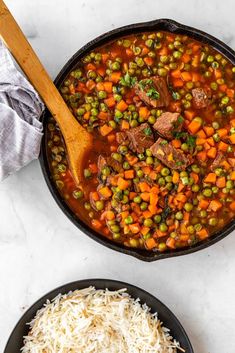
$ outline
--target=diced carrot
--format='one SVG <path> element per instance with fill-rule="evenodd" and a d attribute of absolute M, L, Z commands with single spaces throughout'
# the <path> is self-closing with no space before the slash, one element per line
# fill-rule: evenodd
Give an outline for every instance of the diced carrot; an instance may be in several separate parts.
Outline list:
<path fill-rule="evenodd" d="M 150 249 L 154 249 L 152 248 L 156 247 L 157 244 L 154 238 L 150 238 L 146 239 L 145 243 L 147 248 Z"/>
<path fill-rule="evenodd" d="M 150 57 L 146 57 L 145 56 L 144 61 L 147 66 L 152 66 L 154 64 L 154 60 Z"/>
<path fill-rule="evenodd" d="M 107 112 L 100 111 L 98 115 L 98 118 L 102 120 L 107 120 L 109 115 Z"/>
<path fill-rule="evenodd" d="M 204 128 L 203 128 L 205 132 L 208 137 L 212 136 L 214 133 L 214 128 L 210 126 L 204 126 Z"/>
<path fill-rule="evenodd" d="M 182 193 L 178 193 L 175 197 L 176 200 L 182 203 L 185 203 L 187 201 L 187 197 Z"/>
<path fill-rule="evenodd" d="M 103 82 L 104 90 L 108 93 L 112 93 L 112 91 L 113 83 L 108 81 L 104 81 L 106 82 Z"/>
<path fill-rule="evenodd" d="M 201 75 L 200 74 L 196 72 L 192 72 L 192 82 L 197 82 L 201 81 Z"/>
<path fill-rule="evenodd" d="M 205 162 L 207 158 L 207 154 L 206 151 L 201 151 L 197 153 L 197 157 L 199 161 L 200 160 L 204 162 L 204 160 Z"/>
<path fill-rule="evenodd" d="M 197 137 L 196 141 L 196 145 L 203 145 L 206 141 L 206 139 L 198 137 Z"/>
<path fill-rule="evenodd" d="M 231 126 L 234 127 L 235 127 L 235 119 L 231 119 L 230 122 Z"/>
<path fill-rule="evenodd" d="M 152 180 L 156 180 L 157 178 L 157 173 L 155 171 L 151 171 L 149 174 L 149 176 Z"/>
<path fill-rule="evenodd" d="M 112 152 L 116 152 L 118 148 L 117 147 L 116 145 L 111 145 L 110 148 L 111 153 Z"/>
<path fill-rule="evenodd" d="M 183 71 L 181 74 L 181 78 L 185 81 L 188 82 L 186 81 L 191 81 L 192 79 L 191 73 L 187 71 Z"/>
<path fill-rule="evenodd" d="M 128 130 L 130 127 L 129 122 L 126 120 L 122 120 L 121 123 L 121 130 Z"/>
<path fill-rule="evenodd" d="M 104 86 L 103 82 L 98 82 L 96 85 L 97 90 L 99 91 L 103 91 L 104 90 Z"/>
<path fill-rule="evenodd" d="M 210 203 L 209 208 L 211 210 L 214 212 L 216 212 L 220 209 L 222 208 L 222 203 L 220 201 L 216 200 L 212 200 Z"/>
<path fill-rule="evenodd" d="M 116 104 L 116 102 L 113 96 L 110 97 L 105 99 L 104 102 L 109 108 L 111 108 L 115 106 Z"/>
<path fill-rule="evenodd" d="M 121 77 L 122 73 L 119 71 L 114 71 L 116 72 L 112 72 L 109 77 L 110 81 L 112 81 L 114 83 L 118 83 Z"/>
<path fill-rule="evenodd" d="M 99 220 L 95 219 L 92 219 L 91 224 L 92 222 L 92 226 L 96 229 L 101 229 L 102 228 L 102 224 Z"/>
<path fill-rule="evenodd" d="M 98 172 L 98 168 L 96 163 L 90 163 L 89 166 L 89 170 L 94 174 Z"/>
<path fill-rule="evenodd" d="M 119 177 L 118 180 L 118 184 L 117 184 L 120 190 L 126 190 L 129 186 L 129 181 L 126 180 L 121 177 Z"/>
<path fill-rule="evenodd" d="M 139 223 L 133 223 L 135 224 L 131 224 L 130 223 L 129 228 L 131 232 L 131 233 L 136 234 L 140 232 L 140 227 Z"/>
<path fill-rule="evenodd" d="M 96 83 L 92 80 L 88 80 L 86 83 L 86 87 L 90 90 L 92 90 L 96 87 Z"/>
<path fill-rule="evenodd" d="M 191 172 L 190 175 L 193 179 L 195 184 L 197 184 L 199 180 L 199 177 L 197 173 L 193 172 Z"/>
<path fill-rule="evenodd" d="M 232 211 L 235 211 L 235 201 L 231 202 L 229 206 Z"/>
<path fill-rule="evenodd" d="M 141 195 L 140 195 L 143 201 L 147 201 L 148 202 L 150 198 L 150 193 L 148 192 L 142 192 Z"/>
<path fill-rule="evenodd" d="M 114 220 L 115 219 L 115 215 L 113 211 L 106 211 L 105 216 L 106 219 L 109 220 Z"/>
<path fill-rule="evenodd" d="M 181 58 L 181 61 L 184 63 L 188 63 L 191 59 L 190 55 L 186 53 L 184 53 Z"/>
<path fill-rule="evenodd" d="M 171 71 L 171 76 L 174 78 L 180 78 L 181 76 L 181 71 L 178 69 L 174 69 L 176 70 Z"/>
<path fill-rule="evenodd" d="M 94 64 L 90 63 L 89 62 L 86 66 L 86 70 L 89 71 L 90 70 L 95 71 L 96 70 L 96 66 Z"/>
<path fill-rule="evenodd" d="M 219 188 L 224 188 L 226 185 L 226 181 L 225 177 L 218 177 L 216 182 L 216 186 Z"/>
<path fill-rule="evenodd" d="M 191 121 L 195 116 L 195 112 L 191 110 L 185 110 L 184 112 L 184 116 L 187 117 L 185 118 Z"/>
<path fill-rule="evenodd" d="M 199 240 L 203 240 L 207 238 L 208 238 L 208 233 L 206 229 L 204 228 L 202 229 L 201 230 L 197 232 L 197 236 L 201 239 Z"/>
<path fill-rule="evenodd" d="M 184 81 L 182 79 L 178 78 L 179 79 L 174 79 L 173 82 L 173 86 L 176 87 L 183 87 L 184 85 Z"/>
<path fill-rule="evenodd" d="M 207 144 L 208 142 L 210 146 L 214 147 L 215 146 L 215 142 L 213 138 L 214 137 L 209 137 L 207 140 Z"/>
<path fill-rule="evenodd" d="M 116 139 L 116 135 L 114 134 L 110 134 L 107 136 L 107 140 L 111 143 L 115 141 Z M 116 149 L 116 146 L 112 146 L 115 147 Z"/>
<path fill-rule="evenodd" d="M 158 210 L 156 205 L 152 204 L 151 203 L 148 207 L 148 210 L 152 213 L 150 214 L 155 215 L 157 213 L 157 209 Z"/>
<path fill-rule="evenodd" d="M 215 184 L 216 182 L 216 174 L 214 173 L 210 173 L 204 178 L 204 182 L 207 183 L 211 183 Z"/>
<path fill-rule="evenodd" d="M 135 192 L 130 192 L 129 195 L 130 200 L 133 200 L 137 195 L 137 193 Z"/>
<path fill-rule="evenodd" d="M 179 182 L 177 192 L 181 192 L 184 188 L 186 186 L 181 182 Z"/>
<path fill-rule="evenodd" d="M 108 135 L 108 134 L 114 129 L 106 124 L 102 125 L 104 126 L 100 126 L 100 129 L 99 127 L 101 135 L 104 136 Z"/>
<path fill-rule="evenodd" d="M 141 234 L 145 236 L 145 235 L 149 233 L 150 229 L 149 227 L 143 226 L 141 229 Z"/>
<path fill-rule="evenodd" d="M 142 48 L 142 50 L 141 55 L 144 56 L 148 54 L 150 50 L 150 49 L 145 46 Z"/>
<path fill-rule="evenodd" d="M 133 55 L 133 51 L 129 48 L 127 48 L 126 51 L 127 56 L 130 57 Z"/>
<path fill-rule="evenodd" d="M 220 138 L 227 136 L 228 132 L 226 128 L 222 128 L 217 130 L 217 134 L 218 134 Z"/>
<path fill-rule="evenodd" d="M 151 168 L 148 166 L 144 166 L 142 169 L 145 175 L 149 175 L 151 171 Z"/>
<path fill-rule="evenodd" d="M 87 111 L 83 116 L 83 117 L 85 120 L 89 120 L 91 114 L 90 111 Z"/>
<path fill-rule="evenodd" d="M 233 180 L 234 182 L 235 178 L 235 171 L 232 171 L 230 175 L 231 180 Z"/>
<path fill-rule="evenodd" d="M 99 195 L 97 191 L 92 192 L 90 194 L 90 198 L 94 201 L 98 201 L 100 199 Z"/>
<path fill-rule="evenodd" d="M 108 60 L 109 56 L 107 53 L 103 53 L 102 56 L 102 62 L 104 63 Z"/>
<path fill-rule="evenodd" d="M 207 156 L 210 158 L 215 158 L 217 153 L 217 149 L 215 147 L 211 147 L 207 152 Z"/>
<path fill-rule="evenodd" d="M 161 57 L 162 56 L 168 55 L 168 48 L 165 46 L 164 46 L 161 48 L 160 49 L 158 53 Z"/>
<path fill-rule="evenodd" d="M 225 84 L 221 84 L 220 86 L 219 84 L 219 89 L 220 91 L 225 93 L 227 89 L 227 85 Z"/>
<path fill-rule="evenodd" d="M 226 152 L 228 147 L 228 144 L 227 144 L 222 141 L 221 140 L 218 144 L 218 150 L 221 151 Z"/>
<path fill-rule="evenodd" d="M 232 144 L 235 144 L 235 134 L 233 134 L 229 136 L 229 138 Z"/>
<path fill-rule="evenodd" d="M 128 154 L 127 153 L 126 158 L 131 166 L 138 162 L 138 158 L 137 157 L 133 155 Z"/>
<path fill-rule="evenodd" d="M 150 187 L 148 183 L 144 182 L 140 182 L 138 185 L 142 193 L 143 192 L 150 192 Z"/>
<path fill-rule="evenodd" d="M 147 107 L 140 107 L 139 110 L 139 116 L 144 119 L 147 119 L 149 117 L 150 113 L 150 112 Z"/>
<path fill-rule="evenodd" d="M 196 68 L 197 66 L 198 68 L 199 60 L 199 55 L 194 55 L 191 62 L 191 65 Z M 197 73 L 193 73 L 195 74 L 192 76 L 192 82 L 196 82 L 200 80 L 198 79 L 199 75 Z"/>
<path fill-rule="evenodd" d="M 157 205 L 158 201 L 158 195 L 154 193 L 151 192 L 150 195 L 150 204 L 153 205 Z"/>
<path fill-rule="evenodd" d="M 225 170 L 229 170 L 231 167 L 231 165 L 225 160 L 221 162 L 221 166 L 223 166 Z"/>
<path fill-rule="evenodd" d="M 201 199 L 199 202 L 198 207 L 201 209 L 206 210 L 207 209 L 209 205 L 209 201 L 204 199 Z"/>
<path fill-rule="evenodd" d="M 198 131 L 196 135 L 197 137 L 201 138 L 206 139 L 207 136 L 206 135 L 203 129 L 202 129 Z"/>
<path fill-rule="evenodd" d="M 166 240 L 166 245 L 171 249 L 175 249 L 175 239 L 170 237 Z"/>
<path fill-rule="evenodd" d="M 173 172 L 172 181 L 174 184 L 178 184 L 179 180 L 179 173 L 178 172 L 174 170 Z"/>
<path fill-rule="evenodd" d="M 214 75 L 216 79 L 218 79 L 222 77 L 222 74 L 221 70 L 217 69 L 214 69 Z"/>
<path fill-rule="evenodd" d="M 106 199 L 112 196 L 112 191 L 108 188 L 110 187 L 105 186 L 101 188 L 98 190 L 98 192 L 102 197 Z"/>
<path fill-rule="evenodd" d="M 105 68 L 103 67 L 98 67 L 96 70 L 99 75 L 103 77 L 105 76 Z"/>
<path fill-rule="evenodd" d="M 121 100 L 116 106 L 116 107 L 119 111 L 124 112 L 128 107 L 128 106 L 124 100 Z"/>
<path fill-rule="evenodd" d="M 172 140 L 171 142 L 174 148 L 175 147 L 176 148 L 180 148 L 181 146 L 181 141 L 176 139 Z"/>
<path fill-rule="evenodd" d="M 193 120 L 188 126 L 188 131 L 193 134 L 197 134 L 195 133 L 198 132 L 199 128 L 200 130 L 201 124 L 197 121 Z"/>
<path fill-rule="evenodd" d="M 124 173 L 125 178 L 128 179 L 133 179 L 134 177 L 134 170 L 132 169 L 130 170 L 126 170 Z"/>
<path fill-rule="evenodd" d="M 143 212 L 143 217 L 146 218 L 144 219 L 151 218 L 152 214 L 149 210 L 147 210 Z"/>
<path fill-rule="evenodd" d="M 185 222 L 188 222 L 190 218 L 190 213 L 188 212 L 184 212 L 183 219 Z"/>

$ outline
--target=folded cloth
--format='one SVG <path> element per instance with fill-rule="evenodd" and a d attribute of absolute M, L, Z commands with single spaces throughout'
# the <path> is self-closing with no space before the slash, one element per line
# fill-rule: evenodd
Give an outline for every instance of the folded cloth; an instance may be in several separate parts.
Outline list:
<path fill-rule="evenodd" d="M 32 86 L 17 69 L 8 51 L 0 40 L 0 181 L 15 172 L 27 164 L 34 159 L 38 158 L 39 153 L 43 127 L 39 119 L 44 109 L 44 106 L 39 96 Z"/>

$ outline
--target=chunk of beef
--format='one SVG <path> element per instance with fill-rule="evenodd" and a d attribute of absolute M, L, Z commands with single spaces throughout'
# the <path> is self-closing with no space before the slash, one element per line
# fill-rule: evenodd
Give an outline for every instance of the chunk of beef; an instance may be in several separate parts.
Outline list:
<path fill-rule="evenodd" d="M 179 170 L 185 170 L 189 165 L 193 163 L 193 159 L 190 155 L 186 155 L 183 151 L 180 150 L 175 148 L 169 141 L 169 143 L 165 140 L 161 138 L 157 138 L 159 139 L 150 147 L 152 154 L 156 157 L 164 164 L 168 167 L 172 169 Z"/>
<path fill-rule="evenodd" d="M 100 174 L 102 170 L 103 167 L 107 165 L 107 166 L 111 167 L 114 171 L 119 173 L 123 171 L 123 169 L 122 164 L 111 157 L 111 156 L 104 158 L 101 154 L 98 159 L 98 174 Z"/>
<path fill-rule="evenodd" d="M 153 134 L 151 129 L 149 125 L 146 123 L 144 123 L 139 126 L 135 128 L 133 128 L 124 132 L 120 132 L 116 134 L 116 139 L 119 144 L 128 145 L 129 147 L 133 152 L 142 153 L 153 144 L 154 140 Z"/>
<path fill-rule="evenodd" d="M 221 163 L 222 162 L 224 161 L 224 157 L 223 153 L 219 152 L 218 152 L 215 158 L 210 166 L 210 168 L 213 172 L 217 167 L 219 167 Z"/>
<path fill-rule="evenodd" d="M 207 107 L 209 103 L 208 95 L 206 91 L 204 89 L 200 88 L 194 88 L 196 89 L 192 89 L 193 103 L 196 109 L 202 109 Z"/>
<path fill-rule="evenodd" d="M 166 113 L 162 113 L 153 126 L 154 129 L 162 136 L 168 139 L 170 139 L 174 137 L 172 132 L 177 132 L 181 131 L 183 123 L 183 119 L 180 115 L 179 113 L 165 112 Z"/>
<path fill-rule="evenodd" d="M 157 76 L 154 76 L 147 79 L 144 79 L 138 82 L 134 85 L 134 88 L 136 93 L 144 103 L 150 105 L 155 108 L 166 107 L 170 104 L 170 96 L 165 78 Z"/>

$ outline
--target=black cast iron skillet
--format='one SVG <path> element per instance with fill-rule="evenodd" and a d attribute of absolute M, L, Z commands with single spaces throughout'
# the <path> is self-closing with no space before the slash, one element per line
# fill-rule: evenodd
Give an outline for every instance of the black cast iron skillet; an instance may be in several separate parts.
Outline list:
<path fill-rule="evenodd" d="M 27 324 L 33 319 L 37 311 L 46 303 L 47 299 L 51 300 L 59 294 L 64 294 L 77 289 L 81 289 L 93 286 L 97 289 L 102 289 L 117 290 L 122 288 L 126 288 L 128 293 L 134 298 L 139 298 L 142 304 L 146 303 L 151 308 L 151 312 L 153 313 L 157 312 L 159 318 L 163 323 L 164 326 L 170 329 L 171 334 L 180 344 L 183 349 L 185 349 L 185 353 L 193 353 L 193 349 L 184 329 L 173 313 L 161 302 L 156 298 L 147 292 L 130 284 L 113 280 L 103 279 L 87 279 L 70 283 L 57 288 L 47 294 L 41 298 L 27 310 L 16 325 L 12 332 L 5 348 L 4 353 L 18 353 L 23 345 L 23 336 L 28 335 L 29 327 Z"/>
<path fill-rule="evenodd" d="M 67 63 L 62 69 L 54 81 L 58 88 L 67 76 L 77 65 L 80 60 L 91 51 L 103 45 L 120 37 L 136 33 L 156 31 L 166 31 L 174 33 L 188 35 L 194 39 L 211 46 L 221 53 L 231 62 L 235 65 L 235 52 L 225 44 L 219 40 L 206 33 L 194 28 L 180 24 L 170 19 L 161 19 L 143 23 L 133 24 L 116 29 L 102 35 L 93 40 L 77 51 L 77 52 Z M 190 247 L 162 253 L 158 253 L 151 251 L 124 247 L 123 245 L 112 242 L 87 226 L 83 221 L 77 218 L 62 198 L 59 193 L 52 179 L 47 158 L 46 145 L 46 137 L 44 133 L 41 147 L 40 160 L 42 170 L 47 184 L 55 200 L 61 209 L 74 224 L 86 234 L 93 239 L 109 248 L 135 257 L 141 260 L 150 262 L 165 258 L 188 254 L 205 248 L 213 244 L 222 239 L 235 229 L 235 219 L 221 230 L 215 233 L 212 237 Z M 43 117 L 44 129 L 50 115 L 47 110 Z"/>

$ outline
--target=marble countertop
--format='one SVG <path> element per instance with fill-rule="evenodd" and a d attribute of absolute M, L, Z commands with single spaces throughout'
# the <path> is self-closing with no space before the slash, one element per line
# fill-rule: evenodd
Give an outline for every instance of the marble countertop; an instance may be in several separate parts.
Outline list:
<path fill-rule="evenodd" d="M 140 286 L 156 296 L 174 312 L 185 328 L 194 347 L 196 353 L 235 353 L 234 329 L 235 325 L 235 232 L 217 244 L 200 252 L 182 257 L 165 260 L 154 263 L 145 263 L 105 248 L 87 237 L 81 232 L 66 218 L 53 199 L 44 181 L 38 161 L 34 161 L 24 169 L 0 184 L 0 331 L 0 352 L 4 349 L 7 339 L 16 322 L 26 309 L 41 296 L 55 287 L 74 280 L 97 277 L 121 280 Z M 74 52 L 88 41 L 102 33 L 125 24 L 160 18 L 171 18 L 183 23 L 205 30 L 235 48 L 235 23 L 234 19 L 235 5 L 234 0 L 163 0 L 79 0 L 5 0 L 49 72 L 53 78 Z"/>

